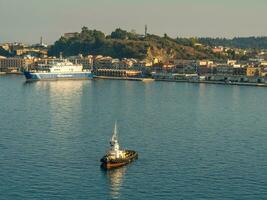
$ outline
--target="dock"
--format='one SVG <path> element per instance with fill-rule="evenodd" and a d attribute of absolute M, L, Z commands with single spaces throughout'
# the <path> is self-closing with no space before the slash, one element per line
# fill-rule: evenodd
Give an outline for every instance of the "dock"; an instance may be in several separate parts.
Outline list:
<path fill-rule="evenodd" d="M 227 85 L 231 85 L 246 86 L 250 86 L 263 87 L 267 87 L 267 83 L 260 83 L 244 82 L 232 82 L 216 81 L 199 81 L 185 80 L 181 80 L 165 79 L 155 79 L 155 81 L 159 81 L 172 82 L 178 82 L 191 83 L 202 84 L 200 83 L 205 84 L 212 84 Z"/>
<path fill-rule="evenodd" d="M 146 78 L 130 77 L 121 77 L 105 76 L 96 76 L 93 78 L 98 79 L 102 79 L 117 80 L 124 80 L 133 81 L 137 81 L 150 82 L 155 80 L 151 78 Z"/>

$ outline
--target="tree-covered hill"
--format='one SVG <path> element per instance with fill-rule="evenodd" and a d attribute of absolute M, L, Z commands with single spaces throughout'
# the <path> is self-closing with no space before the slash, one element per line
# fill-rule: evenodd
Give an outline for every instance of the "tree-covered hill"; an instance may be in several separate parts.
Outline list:
<path fill-rule="evenodd" d="M 267 49 L 267 37 L 236 37 L 232 39 L 220 38 L 198 38 L 198 41 L 203 44 L 211 46 L 223 46 L 237 48 L 248 48 L 263 49 Z"/>
<path fill-rule="evenodd" d="M 90 54 L 93 55 L 99 55 L 110 56 L 116 58 L 132 58 L 145 59 L 150 61 L 155 57 L 159 58 L 163 63 L 171 59 L 222 59 L 246 59 L 248 58 L 241 55 L 237 56 L 232 56 L 232 53 L 215 53 L 212 51 L 212 47 L 217 46 L 221 46 L 237 48 L 264 49 L 267 49 L 267 37 L 258 37 L 236 38 L 231 39 L 219 38 L 171 38 L 166 34 L 162 37 L 153 34 L 141 35 L 134 32 L 128 32 L 119 28 L 118 28 L 109 35 L 105 35 L 103 32 L 96 30 L 90 30 L 86 27 L 83 27 L 80 33 L 76 34 L 74 37 L 68 38 L 62 37 L 58 40 L 49 48 L 49 56 L 59 56 L 60 52 L 62 52 L 64 56 L 68 56 L 81 54 L 86 55 Z"/>
<path fill-rule="evenodd" d="M 146 36 L 123 30 L 119 28 L 114 31 L 109 35 L 105 36 L 103 32 L 95 30 L 90 30 L 86 27 L 83 27 L 80 33 L 76 34 L 76 36 L 69 38 L 62 37 L 51 46 L 49 50 L 49 55 L 54 56 L 59 56 L 60 52 L 62 52 L 64 56 L 68 56 L 80 54 L 87 55 L 89 54 L 94 55 L 98 55 L 111 56 L 115 58 L 128 58 L 149 59 L 153 59 L 153 57 L 160 57 L 163 62 L 171 58 L 192 59 L 215 58 L 221 57 L 212 52 L 210 48 L 198 47 L 194 46 L 195 39 L 174 39 L 167 36 L 166 34 L 162 37 L 156 35 L 148 34 Z"/>

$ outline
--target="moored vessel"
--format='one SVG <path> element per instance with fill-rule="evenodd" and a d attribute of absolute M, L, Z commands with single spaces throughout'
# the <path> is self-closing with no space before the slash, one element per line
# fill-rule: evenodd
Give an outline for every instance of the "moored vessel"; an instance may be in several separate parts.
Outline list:
<path fill-rule="evenodd" d="M 83 70 L 83 66 L 79 64 L 74 64 L 65 59 L 58 59 L 60 60 L 53 61 L 46 64 L 42 64 L 38 66 L 36 70 L 29 71 L 25 71 L 24 74 L 26 79 L 29 80 L 52 80 L 71 79 L 89 79 L 93 78 L 93 74 L 92 74 L 91 70 Z"/>
<path fill-rule="evenodd" d="M 110 141 L 110 146 L 111 146 L 107 153 L 101 159 L 101 167 L 105 168 L 106 169 L 110 169 L 120 167 L 126 165 L 134 160 L 138 158 L 138 154 L 136 151 L 132 150 L 121 150 L 118 142 L 117 129 L 117 125 L 115 122 L 115 125 L 112 137 Z"/>

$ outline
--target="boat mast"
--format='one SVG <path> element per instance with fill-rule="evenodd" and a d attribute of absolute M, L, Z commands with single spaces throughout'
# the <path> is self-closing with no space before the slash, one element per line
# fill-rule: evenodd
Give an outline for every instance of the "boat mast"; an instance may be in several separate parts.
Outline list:
<path fill-rule="evenodd" d="M 116 120 L 114 127 L 114 132 L 113 130 L 114 138 L 116 141 L 117 139 L 117 131 L 118 133 L 117 128 L 117 122 Z"/>
<path fill-rule="evenodd" d="M 112 149 L 117 150 L 119 150 L 118 137 L 117 125 L 117 121 L 116 120 L 115 124 L 112 137 L 110 142 Z"/>

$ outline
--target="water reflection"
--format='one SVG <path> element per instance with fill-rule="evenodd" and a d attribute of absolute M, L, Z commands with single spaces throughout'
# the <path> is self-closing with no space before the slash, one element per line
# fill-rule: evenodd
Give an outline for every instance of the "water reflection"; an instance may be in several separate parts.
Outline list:
<path fill-rule="evenodd" d="M 81 91 L 82 86 L 86 84 L 88 84 L 88 82 L 81 80 L 70 81 L 68 80 L 61 80 L 59 81 L 37 81 L 35 84 L 35 86 L 39 89 L 48 89 L 50 93 L 57 94 L 72 94 Z"/>
<path fill-rule="evenodd" d="M 113 198 L 119 198 L 120 194 L 120 190 L 122 186 L 123 182 L 123 179 L 126 171 L 126 167 L 123 167 L 119 168 L 111 170 L 103 170 L 107 178 L 110 190 L 110 196 Z"/>
<path fill-rule="evenodd" d="M 25 82 L 25 88 L 27 94 L 27 98 L 36 99 L 39 105 L 36 109 L 38 115 L 41 113 L 46 115 L 46 120 L 49 127 L 49 131 L 54 132 L 58 134 L 67 133 L 71 134 L 73 132 L 77 129 L 77 124 L 80 124 L 81 117 L 83 112 L 82 107 L 82 99 L 84 96 L 84 91 L 86 91 L 85 87 L 86 88 L 90 87 L 90 81 L 82 80 L 62 80 L 58 81 L 43 81 L 29 82 Z M 30 90 L 35 92 L 28 92 L 29 88 Z M 40 110 L 45 107 L 45 110 Z M 73 114 L 76 113 L 76 115 Z"/>

